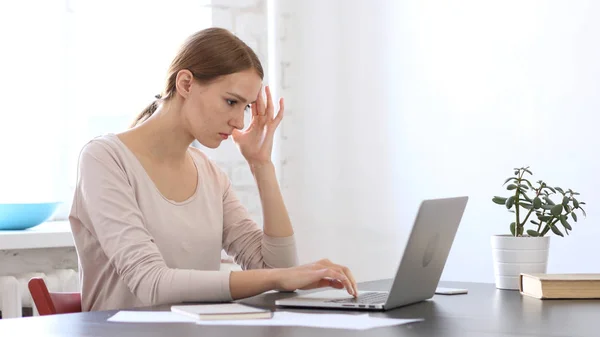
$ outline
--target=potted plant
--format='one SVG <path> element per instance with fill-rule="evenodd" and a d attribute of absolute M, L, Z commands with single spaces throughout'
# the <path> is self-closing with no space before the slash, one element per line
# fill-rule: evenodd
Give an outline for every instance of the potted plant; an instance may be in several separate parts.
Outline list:
<path fill-rule="evenodd" d="M 577 222 L 579 213 L 586 217 L 584 207 L 585 203 L 578 199 L 579 193 L 570 189 L 566 190 L 560 187 L 553 187 L 540 179 L 535 185 L 525 175 L 534 176 L 529 167 L 514 168 L 514 176 L 508 178 L 504 183 L 509 194 L 507 197 L 495 196 L 491 200 L 496 204 L 501 205 L 513 214 L 514 218 L 509 225 L 510 234 L 493 235 L 491 240 L 496 288 L 501 289 L 519 290 L 519 273 L 545 273 L 547 269 L 548 254 L 550 241 L 550 233 L 562 237 L 572 231 L 572 223 Z"/>

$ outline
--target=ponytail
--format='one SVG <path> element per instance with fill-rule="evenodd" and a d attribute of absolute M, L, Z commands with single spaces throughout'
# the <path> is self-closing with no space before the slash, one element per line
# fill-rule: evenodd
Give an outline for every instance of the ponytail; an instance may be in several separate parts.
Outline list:
<path fill-rule="evenodd" d="M 156 110 L 158 109 L 159 105 L 162 100 L 160 95 L 155 95 L 156 99 L 150 104 L 140 113 L 138 114 L 130 126 L 130 128 L 132 128 L 142 123 L 151 117 Z"/>

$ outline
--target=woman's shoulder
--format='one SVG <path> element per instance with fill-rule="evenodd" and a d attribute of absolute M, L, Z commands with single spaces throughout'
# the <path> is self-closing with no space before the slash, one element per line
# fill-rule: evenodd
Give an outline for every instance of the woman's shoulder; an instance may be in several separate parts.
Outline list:
<path fill-rule="evenodd" d="M 105 162 L 109 161 L 110 162 L 121 161 L 123 151 L 115 134 L 106 134 L 97 136 L 87 141 L 81 148 L 79 158 L 80 161 L 87 161 L 91 160 Z"/>

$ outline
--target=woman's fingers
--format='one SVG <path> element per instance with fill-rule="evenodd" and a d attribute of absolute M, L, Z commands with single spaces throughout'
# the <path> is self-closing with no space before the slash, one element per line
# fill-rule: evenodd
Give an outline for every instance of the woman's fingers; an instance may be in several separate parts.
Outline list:
<path fill-rule="evenodd" d="M 356 296 L 358 296 L 358 290 L 356 281 L 353 275 L 348 267 L 342 266 L 342 270 L 344 274 L 348 277 L 353 287 L 355 297 Z"/>
<path fill-rule="evenodd" d="M 247 129 L 249 130 L 255 125 L 259 123 L 258 108 L 256 102 L 255 102 L 251 104 L 252 117 L 249 128 Z"/>
<path fill-rule="evenodd" d="M 328 286 L 338 289 L 342 289 L 344 288 L 344 284 L 339 280 L 335 279 L 327 279 L 328 283 Z"/>
<path fill-rule="evenodd" d="M 327 259 L 325 259 L 318 262 L 322 265 L 326 266 L 326 267 L 335 269 L 338 272 L 344 274 L 344 276 L 348 279 L 352 286 L 351 290 L 352 288 L 353 295 L 358 296 L 358 290 L 357 285 L 355 279 L 353 275 L 348 267 L 332 263 L 332 262 Z"/>
<path fill-rule="evenodd" d="M 320 278 L 327 278 L 336 279 L 340 281 L 344 286 L 348 292 L 349 294 L 354 295 L 352 285 L 350 281 L 344 274 L 339 272 L 334 269 L 330 268 L 326 268 L 328 269 L 322 269 L 321 272 L 322 277 Z"/>
<path fill-rule="evenodd" d="M 265 87 L 266 97 L 266 102 L 265 113 L 267 117 L 268 120 L 272 120 L 274 115 L 274 110 L 271 93 L 269 85 Z"/>
<path fill-rule="evenodd" d="M 277 114 L 273 120 L 274 120 L 274 126 L 277 127 L 280 123 L 284 116 L 285 107 L 284 104 L 284 99 L 282 98 L 280 98 L 279 103 L 279 110 Z"/>
<path fill-rule="evenodd" d="M 264 116 L 266 112 L 266 108 L 265 103 L 262 92 L 262 87 L 261 90 L 260 89 L 259 94 L 255 103 L 257 107 L 257 111 L 256 114 L 260 116 Z"/>
<path fill-rule="evenodd" d="M 329 278 L 321 278 L 316 282 L 304 288 L 305 289 L 312 289 L 317 288 L 332 287 L 338 289 L 343 289 L 345 288 L 344 284 L 340 280 Z"/>

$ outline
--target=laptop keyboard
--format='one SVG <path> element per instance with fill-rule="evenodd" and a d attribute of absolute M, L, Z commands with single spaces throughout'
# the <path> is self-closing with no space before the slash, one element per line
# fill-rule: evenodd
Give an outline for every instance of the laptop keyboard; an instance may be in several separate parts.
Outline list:
<path fill-rule="evenodd" d="M 376 304 L 385 303 L 388 297 L 388 293 L 374 292 L 370 292 L 368 293 L 361 294 L 356 298 L 337 299 L 326 301 L 332 303 L 348 303 L 369 304 Z"/>

